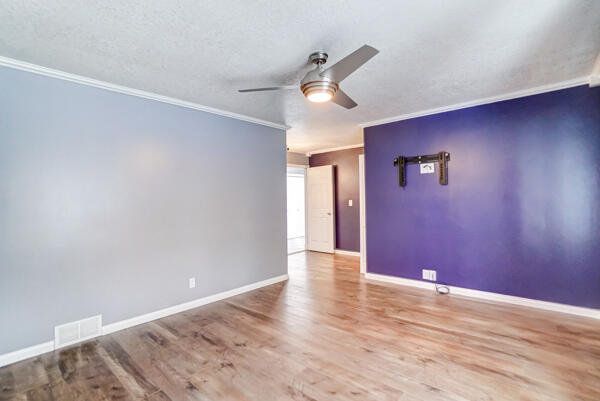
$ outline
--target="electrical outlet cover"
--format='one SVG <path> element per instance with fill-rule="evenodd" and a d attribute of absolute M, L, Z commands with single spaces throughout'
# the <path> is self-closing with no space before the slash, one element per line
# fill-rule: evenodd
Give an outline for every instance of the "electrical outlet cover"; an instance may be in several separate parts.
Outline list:
<path fill-rule="evenodd" d="M 424 280 L 433 281 L 437 281 L 437 275 L 435 270 L 422 269 L 422 279 Z"/>

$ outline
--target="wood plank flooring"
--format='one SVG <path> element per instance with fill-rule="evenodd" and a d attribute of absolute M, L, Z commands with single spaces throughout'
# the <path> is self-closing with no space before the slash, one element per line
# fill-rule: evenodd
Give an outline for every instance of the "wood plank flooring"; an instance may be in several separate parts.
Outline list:
<path fill-rule="evenodd" d="M 512 306 L 439 295 L 429 291 L 373 282 L 360 278 L 357 258 L 308 252 L 289 256 L 290 280 L 226 300 L 115 333 L 92 341 L 15 364 L 0 369 L 0 400 L 173 400 L 408 400 L 412 401 L 489 400 L 600 400 L 600 321 Z"/>
<path fill-rule="evenodd" d="M 300 237 L 299 237 L 287 239 L 287 244 L 288 254 L 291 254 L 303 251 L 305 250 L 305 245 L 306 245 L 304 236 Z"/>

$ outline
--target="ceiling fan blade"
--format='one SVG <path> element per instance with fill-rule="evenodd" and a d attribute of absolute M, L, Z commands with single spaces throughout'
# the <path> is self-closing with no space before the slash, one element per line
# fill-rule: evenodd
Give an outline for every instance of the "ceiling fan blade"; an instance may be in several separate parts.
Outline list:
<path fill-rule="evenodd" d="M 348 76 L 359 68 L 379 52 L 378 50 L 368 45 L 365 45 L 355 51 L 322 72 L 320 76 L 328 78 L 335 82 L 339 83 Z"/>
<path fill-rule="evenodd" d="M 261 88 L 243 89 L 237 91 L 241 93 L 252 92 L 268 91 L 279 90 L 283 90 L 298 89 L 298 86 L 294 85 L 292 86 L 286 86 L 266 87 Z"/>
<path fill-rule="evenodd" d="M 335 94 L 331 101 L 339 105 L 348 109 L 354 108 L 358 104 L 352 100 L 347 94 L 340 89 L 338 89 Z"/>

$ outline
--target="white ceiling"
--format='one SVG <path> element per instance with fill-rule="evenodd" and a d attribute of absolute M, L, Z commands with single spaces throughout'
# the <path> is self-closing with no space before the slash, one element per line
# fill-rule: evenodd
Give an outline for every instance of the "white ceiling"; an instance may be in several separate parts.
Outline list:
<path fill-rule="evenodd" d="M 292 150 L 301 152 L 360 143 L 362 139 L 361 123 L 559 82 L 589 75 L 600 49 L 600 1 L 554 0 L 354 1 L 292 0 L 235 1 L 83 0 L 79 1 L 3 0 L 0 4 L 0 55 L 71 73 L 201 104 L 289 126 L 288 143 Z M 238 94 L 238 88 L 298 83 L 309 67 L 308 54 L 321 48 L 330 54 L 329 65 L 366 43 L 380 49 L 380 53 L 340 85 L 360 106 L 348 111 L 334 104 L 311 104 L 297 91 Z"/>

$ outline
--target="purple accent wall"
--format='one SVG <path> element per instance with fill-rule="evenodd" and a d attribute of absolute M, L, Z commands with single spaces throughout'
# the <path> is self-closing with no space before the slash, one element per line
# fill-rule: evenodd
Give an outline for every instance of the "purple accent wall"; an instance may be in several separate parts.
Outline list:
<path fill-rule="evenodd" d="M 336 223 L 336 249 L 360 252 L 360 227 L 359 182 L 358 155 L 364 153 L 364 148 L 361 147 L 312 155 L 309 160 L 310 167 L 314 167 L 326 165 L 334 165 L 335 191 Z M 348 206 L 348 199 L 353 199 L 353 207 Z"/>
<path fill-rule="evenodd" d="M 421 280 L 421 268 L 437 269 L 438 281 L 456 286 L 578 306 L 600 308 L 600 88 L 581 87 L 574 88 L 377 126 L 365 129 L 365 152 L 367 219 L 367 252 L 369 272 Z M 436 174 L 420 175 L 418 165 L 408 165 L 406 188 L 398 187 L 397 169 L 393 165 L 393 157 L 436 153 L 443 150 L 451 152 L 448 186 L 439 185 L 436 163 Z"/>

